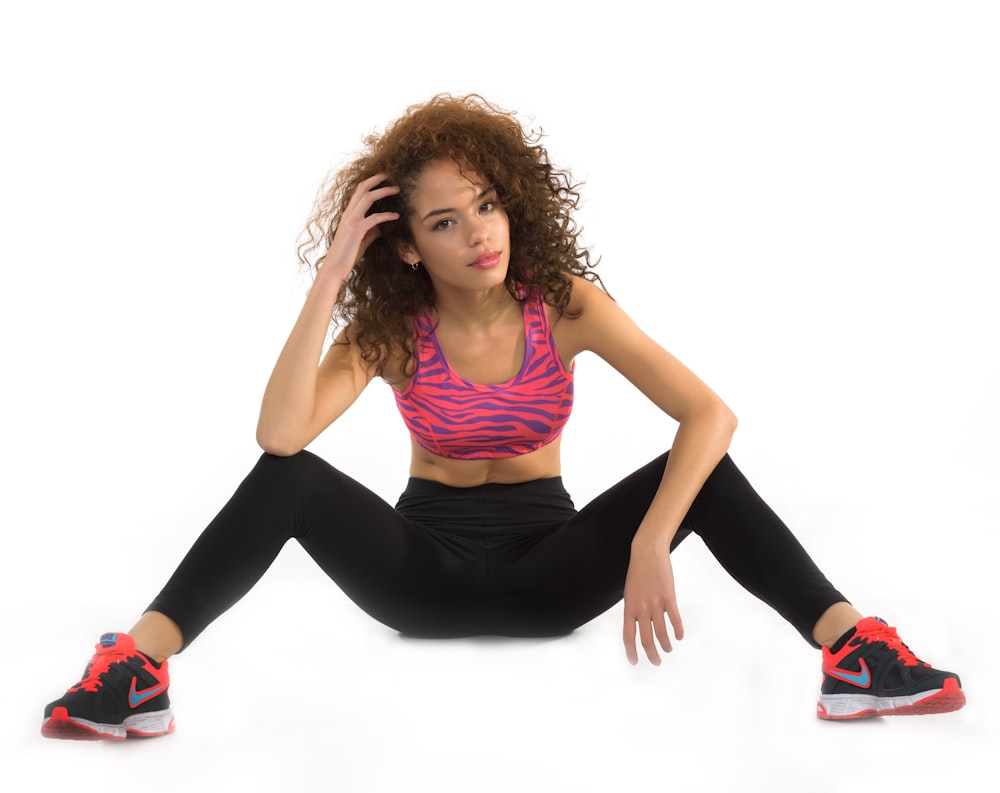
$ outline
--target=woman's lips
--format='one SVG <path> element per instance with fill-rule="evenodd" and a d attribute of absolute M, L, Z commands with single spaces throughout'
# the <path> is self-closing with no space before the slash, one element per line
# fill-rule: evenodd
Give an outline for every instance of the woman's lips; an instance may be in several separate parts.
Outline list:
<path fill-rule="evenodd" d="M 500 260 L 500 251 L 488 251 L 469 264 L 468 266 L 478 269 L 489 269 L 497 265 Z"/>

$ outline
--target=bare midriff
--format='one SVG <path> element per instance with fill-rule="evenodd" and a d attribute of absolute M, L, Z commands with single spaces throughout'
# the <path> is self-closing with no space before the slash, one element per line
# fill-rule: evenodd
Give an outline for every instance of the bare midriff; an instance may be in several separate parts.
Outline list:
<path fill-rule="evenodd" d="M 467 460 L 451 459 L 436 455 L 422 448 L 411 439 L 411 455 L 410 476 L 434 481 L 453 487 L 474 487 L 485 484 L 515 484 L 535 480 L 560 476 L 560 438 L 556 438 L 553 442 L 533 452 L 513 457 L 482 460 Z"/>

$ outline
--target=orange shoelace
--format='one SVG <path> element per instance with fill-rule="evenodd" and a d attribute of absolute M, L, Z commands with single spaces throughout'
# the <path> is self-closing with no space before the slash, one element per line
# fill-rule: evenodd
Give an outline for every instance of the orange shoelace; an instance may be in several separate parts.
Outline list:
<path fill-rule="evenodd" d="M 899 637 L 895 628 L 878 622 L 858 630 L 857 633 L 869 642 L 884 642 L 890 649 L 895 651 L 905 666 L 930 666 L 917 657 L 916 657 Z"/>
<path fill-rule="evenodd" d="M 95 692 L 103 684 L 99 677 L 108 670 L 112 664 L 126 660 L 126 654 L 122 652 L 106 651 L 96 653 L 86 667 L 83 678 L 77 683 L 70 687 L 67 692 L 84 691 Z"/>

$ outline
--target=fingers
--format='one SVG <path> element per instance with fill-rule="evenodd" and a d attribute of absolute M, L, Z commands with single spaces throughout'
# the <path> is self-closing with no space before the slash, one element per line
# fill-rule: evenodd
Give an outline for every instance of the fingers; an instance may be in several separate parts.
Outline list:
<path fill-rule="evenodd" d="M 639 627 L 640 641 L 648 659 L 654 666 L 659 666 L 661 662 L 654 639 L 654 634 L 651 623 L 648 619 L 639 620 Z"/>
<path fill-rule="evenodd" d="M 672 647 L 666 627 L 666 622 L 662 613 L 654 615 L 653 624 L 653 628 L 656 637 L 664 652 L 668 653 L 672 651 Z M 659 659 L 657 656 L 657 664 Z"/>
<path fill-rule="evenodd" d="M 354 207 L 359 210 L 363 217 L 375 202 L 391 195 L 398 194 L 401 189 L 396 185 L 384 184 L 389 177 L 388 174 L 378 174 L 362 181 L 358 185 L 348 205 L 348 209 Z M 382 213 L 395 215 L 397 213 Z"/>
<path fill-rule="evenodd" d="M 676 601 L 668 606 L 667 611 L 667 615 L 669 619 L 675 636 L 677 640 L 682 640 L 684 637 L 684 629 L 681 617 L 676 605 Z"/>
<path fill-rule="evenodd" d="M 399 215 L 395 212 L 381 212 L 369 214 L 372 208 L 377 201 L 399 193 L 400 189 L 397 185 L 384 184 L 388 178 L 388 174 L 378 174 L 360 182 L 352 195 L 344 214 L 341 223 L 354 224 L 364 235 L 379 224 L 388 221 L 398 219 Z"/>
<path fill-rule="evenodd" d="M 638 553 L 634 555 L 629 564 L 624 589 L 624 619 L 623 640 L 629 662 L 634 665 L 638 663 L 638 653 L 636 643 L 636 630 L 638 629 L 639 643 L 651 663 L 656 666 L 661 665 L 660 650 L 667 653 L 673 650 L 667 623 L 668 618 L 676 640 L 683 639 L 684 632 L 674 592 L 673 577 L 668 555 Z"/>
<path fill-rule="evenodd" d="M 400 218 L 397 212 L 376 212 L 369 214 L 377 201 L 399 193 L 400 189 L 397 185 L 385 184 L 388 174 L 380 173 L 359 182 L 344 211 L 324 262 L 324 267 L 345 276 L 361 258 L 374 240 L 381 236 L 379 225 Z"/>
<path fill-rule="evenodd" d="M 683 627 L 679 613 L 675 606 L 667 607 L 666 618 L 663 611 L 656 609 L 650 614 L 640 617 L 630 614 L 627 609 L 624 623 L 623 638 L 627 658 L 630 664 L 637 665 L 639 658 L 636 640 L 636 630 L 638 625 L 639 643 L 649 661 L 656 666 L 662 665 L 657 643 L 664 653 L 672 652 L 672 645 L 667 626 L 668 617 L 676 639 L 680 641 L 683 637 Z"/>
<path fill-rule="evenodd" d="M 398 191 L 398 186 L 385 184 L 390 178 L 388 174 L 384 173 L 379 173 L 365 179 L 358 183 L 352 198 L 362 198 L 367 195 L 380 190 L 394 190 Z"/>
<path fill-rule="evenodd" d="M 361 246 L 363 250 L 381 235 L 381 231 L 376 227 L 368 229 L 363 238 Z"/>
<path fill-rule="evenodd" d="M 638 661 L 638 657 L 635 638 L 636 627 L 636 623 L 634 619 L 630 619 L 627 612 L 624 623 L 623 641 L 625 646 L 627 659 L 632 666 L 637 665 Z"/>
<path fill-rule="evenodd" d="M 387 173 L 378 173 L 361 181 L 358 185 L 356 191 L 361 192 L 369 191 L 373 188 L 389 180 L 391 176 Z"/>
<path fill-rule="evenodd" d="M 377 226 L 368 229 L 363 238 L 359 247 L 359 255 L 362 259 L 368 248 L 374 240 L 381 236 L 381 233 Z"/>

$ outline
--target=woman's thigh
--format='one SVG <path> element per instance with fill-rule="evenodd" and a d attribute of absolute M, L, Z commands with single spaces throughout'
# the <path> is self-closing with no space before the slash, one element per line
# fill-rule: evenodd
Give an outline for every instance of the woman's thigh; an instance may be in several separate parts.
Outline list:
<path fill-rule="evenodd" d="M 600 495 L 563 523 L 549 531 L 527 549 L 500 566 L 495 578 L 497 619 L 502 633 L 514 635 L 558 635 L 568 633 L 606 611 L 621 600 L 631 552 L 631 542 L 659 486 L 667 457 L 664 453 Z"/>

